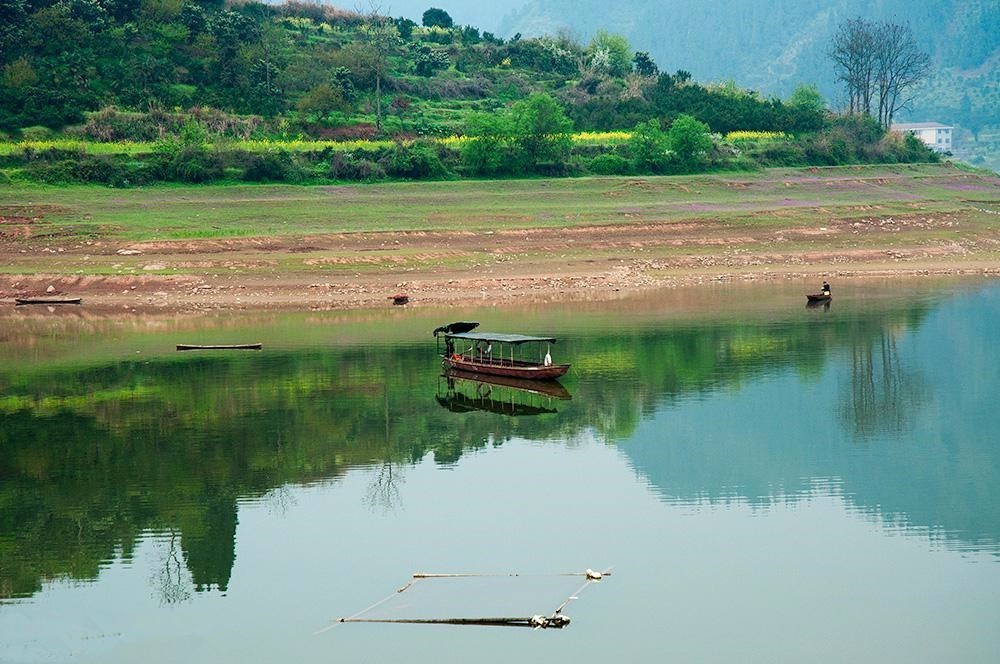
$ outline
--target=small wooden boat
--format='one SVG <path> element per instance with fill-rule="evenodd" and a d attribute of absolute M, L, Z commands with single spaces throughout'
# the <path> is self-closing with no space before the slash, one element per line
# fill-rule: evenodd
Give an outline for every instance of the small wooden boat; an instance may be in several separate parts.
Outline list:
<path fill-rule="evenodd" d="M 80 304 L 83 298 L 77 297 L 16 297 L 14 302 L 18 305 L 23 305 L 38 304 L 42 305 L 63 304 Z"/>
<path fill-rule="evenodd" d="M 830 302 L 833 297 L 829 294 L 818 293 L 820 294 L 807 294 L 806 297 L 809 302 Z"/>
<path fill-rule="evenodd" d="M 175 345 L 178 351 L 197 350 L 260 350 L 262 347 L 262 343 L 252 343 L 248 344 L 235 344 L 213 345 L 179 344 Z"/>
<path fill-rule="evenodd" d="M 570 368 L 570 364 L 553 364 L 549 347 L 557 341 L 554 337 L 539 337 L 516 334 L 481 332 L 445 332 L 443 336 L 445 341 L 445 352 L 441 354 L 443 363 L 447 368 L 474 374 L 483 374 L 533 380 L 551 380 L 564 375 Z M 544 357 L 540 354 L 542 343 L 546 345 Z M 537 359 L 528 357 L 537 354 Z"/>

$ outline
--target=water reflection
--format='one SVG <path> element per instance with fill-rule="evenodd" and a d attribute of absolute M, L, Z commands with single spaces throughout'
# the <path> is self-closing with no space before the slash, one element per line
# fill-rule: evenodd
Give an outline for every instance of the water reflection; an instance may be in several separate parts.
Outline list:
<path fill-rule="evenodd" d="M 94 579 L 109 560 L 128 559 L 140 539 L 154 533 L 164 561 L 153 584 L 164 603 L 182 602 L 196 592 L 227 592 L 234 566 L 239 502 L 278 495 L 284 486 L 337 479 L 356 467 L 372 473 L 367 502 L 375 510 L 398 506 L 406 467 L 431 455 L 437 464 L 453 464 L 469 451 L 502 444 L 514 437 L 561 442 L 591 435 L 618 446 L 637 471 L 668 500 L 692 506 L 739 500 L 764 507 L 776 501 L 792 502 L 822 493 L 834 495 L 884 523 L 926 533 L 953 545 L 997 551 L 1000 535 L 995 487 L 1000 479 L 997 451 L 982 433 L 1000 425 L 993 403 L 1000 381 L 996 371 L 981 376 L 973 393 L 958 399 L 969 372 L 955 370 L 967 364 L 996 367 L 995 349 L 982 336 L 998 324 L 997 289 L 992 290 L 992 308 L 958 302 L 945 316 L 929 306 L 875 307 L 848 315 L 802 315 L 761 323 L 738 320 L 632 326 L 596 325 L 573 336 L 566 350 L 573 365 L 566 387 L 502 384 L 460 375 L 441 375 L 433 350 L 403 344 L 330 346 L 270 351 L 259 355 L 94 359 L 56 365 L 27 363 L 0 372 L 0 597 L 30 597 L 52 578 Z M 963 354 L 969 347 L 983 350 L 967 362 Z"/>
<path fill-rule="evenodd" d="M 435 397 L 441 406 L 452 412 L 461 413 L 481 411 L 510 416 L 527 416 L 557 413 L 557 401 L 572 399 L 570 393 L 557 380 L 537 381 L 497 376 L 487 376 L 454 370 L 447 370 L 441 375 Z"/>
<path fill-rule="evenodd" d="M 857 440 L 869 440 L 879 435 L 900 435 L 912 427 L 913 415 L 927 404 L 930 398 L 927 386 L 920 372 L 904 365 L 897 344 L 897 331 L 887 328 L 867 342 L 854 344 L 851 348 L 849 389 L 845 389 L 841 407 L 841 418 Z"/>

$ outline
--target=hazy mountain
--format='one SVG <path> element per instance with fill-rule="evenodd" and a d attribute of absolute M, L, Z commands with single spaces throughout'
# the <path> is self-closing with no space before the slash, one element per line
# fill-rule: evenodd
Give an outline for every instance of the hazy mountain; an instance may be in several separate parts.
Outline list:
<path fill-rule="evenodd" d="M 739 84 L 771 94 L 786 95 L 800 82 L 816 82 L 828 96 L 836 93 L 834 77 L 826 54 L 832 35 L 841 21 L 859 16 L 908 22 L 940 68 L 978 69 L 992 57 L 1000 60 L 1000 0 L 823 0 L 669 0 L 654 2 L 647 0 L 621 0 L 613 4 L 598 0 L 533 0 L 519 10 L 508 15 L 502 26 L 502 34 L 535 35 L 568 28 L 586 39 L 600 27 L 625 35 L 636 49 L 649 51 L 662 70 L 688 69 L 698 80 L 734 80 Z"/>
<path fill-rule="evenodd" d="M 911 106 L 897 114 L 898 121 L 937 121 L 957 127 L 955 154 L 973 163 L 1000 169 L 1000 0 L 708 0 L 620 0 L 614 4 L 598 0 L 533 0 L 505 18 L 499 34 L 533 36 L 568 29 L 584 42 L 601 27 L 628 37 L 634 49 L 648 51 L 663 71 L 687 70 L 699 81 L 734 81 L 739 85 L 784 98 L 800 83 L 816 83 L 833 109 L 844 106 L 844 95 L 827 54 L 831 39 L 841 21 L 854 17 L 910 23 L 918 40 L 932 56 L 935 74 L 915 91 Z"/>

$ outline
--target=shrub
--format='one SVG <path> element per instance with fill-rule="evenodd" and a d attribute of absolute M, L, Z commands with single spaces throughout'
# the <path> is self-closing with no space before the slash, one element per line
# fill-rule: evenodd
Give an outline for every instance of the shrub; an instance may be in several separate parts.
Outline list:
<path fill-rule="evenodd" d="M 367 158 L 358 158 L 350 153 L 336 153 L 332 155 L 328 173 L 331 178 L 339 180 L 352 180 L 367 181 L 384 179 L 386 175 L 385 170 L 379 163 Z"/>
<path fill-rule="evenodd" d="M 433 144 L 423 141 L 419 141 L 411 144 L 397 143 L 392 151 L 382 163 L 387 174 L 395 177 L 414 178 L 442 177 L 447 171 L 440 159 Z"/>
<path fill-rule="evenodd" d="M 624 158 L 616 154 L 606 153 L 597 156 L 590 160 L 587 167 L 590 172 L 601 175 L 619 175 L 626 174 L 629 170 L 629 162 Z"/>
<path fill-rule="evenodd" d="M 301 180 L 302 173 L 295 163 L 290 153 L 284 150 L 273 149 L 260 152 L 246 153 L 246 162 L 242 176 L 243 181 L 256 182 L 292 182 Z"/>
<path fill-rule="evenodd" d="M 31 126 L 29 127 L 22 128 L 20 132 L 22 140 L 27 141 L 42 141 L 51 137 L 53 133 L 52 130 L 47 127 L 41 126 Z"/>

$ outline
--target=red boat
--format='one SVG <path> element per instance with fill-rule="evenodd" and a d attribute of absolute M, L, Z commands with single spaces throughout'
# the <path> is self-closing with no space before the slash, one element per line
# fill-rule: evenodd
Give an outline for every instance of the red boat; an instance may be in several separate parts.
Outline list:
<path fill-rule="evenodd" d="M 515 334 L 462 331 L 450 331 L 451 326 L 444 326 L 445 349 L 442 355 L 443 364 L 448 368 L 473 374 L 484 374 L 534 380 L 552 380 L 564 375 L 570 368 L 570 364 L 556 364 L 552 362 L 550 351 L 556 339 L 552 337 L 539 337 Z"/>

